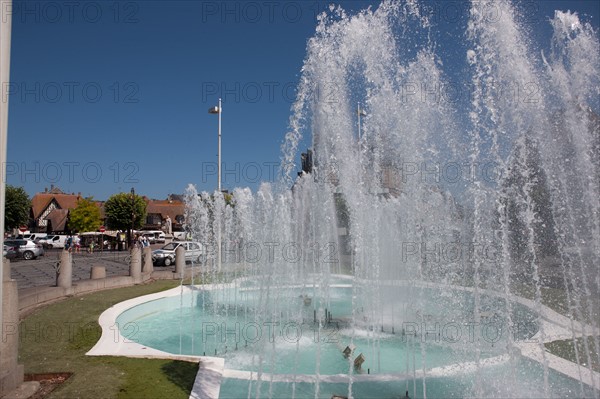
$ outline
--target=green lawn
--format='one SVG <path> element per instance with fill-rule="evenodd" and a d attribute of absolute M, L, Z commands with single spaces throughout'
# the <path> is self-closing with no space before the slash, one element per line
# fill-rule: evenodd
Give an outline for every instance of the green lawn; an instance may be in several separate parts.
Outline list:
<path fill-rule="evenodd" d="M 20 363 L 24 364 L 26 374 L 65 372 L 70 372 L 74 375 L 51 394 L 49 398 L 90 398 L 94 397 L 113 398 L 188 398 L 198 369 L 198 364 L 180 361 L 149 359 L 136 359 L 121 357 L 91 357 L 84 354 L 97 342 L 101 332 L 97 319 L 104 310 L 117 303 L 135 297 L 165 290 L 177 286 L 179 281 L 163 280 L 148 284 L 99 292 L 80 297 L 73 297 L 42 308 L 25 318 L 20 325 Z"/>
<path fill-rule="evenodd" d="M 600 372 L 600 364 L 598 358 L 598 353 L 593 337 L 589 335 L 588 340 L 588 344 L 589 352 L 586 352 L 584 338 L 577 338 L 576 341 L 580 364 L 585 365 L 585 367 L 589 367 L 588 362 L 591 364 L 591 368 L 595 371 Z M 551 353 L 568 360 L 577 363 L 577 357 L 575 351 L 575 345 L 573 344 L 573 340 L 562 340 L 558 341 L 555 341 L 545 344 L 546 349 Z"/>

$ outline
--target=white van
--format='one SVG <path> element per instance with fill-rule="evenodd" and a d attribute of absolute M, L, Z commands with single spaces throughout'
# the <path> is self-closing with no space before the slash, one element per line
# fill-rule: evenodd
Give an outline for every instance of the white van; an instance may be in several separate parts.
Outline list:
<path fill-rule="evenodd" d="M 64 248 L 66 243 L 67 237 L 67 235 L 49 235 L 46 237 L 38 240 L 39 244 L 40 244 L 45 248 Z"/>
<path fill-rule="evenodd" d="M 17 236 L 17 238 L 22 239 L 28 239 L 33 241 L 46 238 L 48 234 L 44 233 L 29 233 L 27 234 L 21 234 Z"/>
<path fill-rule="evenodd" d="M 149 241 L 151 244 L 158 243 L 165 243 L 166 237 L 166 236 L 164 232 L 159 230 L 154 230 L 156 231 L 139 231 L 138 234 L 145 236 Z"/>

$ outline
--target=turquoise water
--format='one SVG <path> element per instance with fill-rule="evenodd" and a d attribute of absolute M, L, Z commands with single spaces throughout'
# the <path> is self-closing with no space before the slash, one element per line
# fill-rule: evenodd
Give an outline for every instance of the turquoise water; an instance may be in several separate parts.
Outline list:
<path fill-rule="evenodd" d="M 519 327 L 514 331 L 501 330 L 497 339 L 486 339 L 484 324 L 474 325 L 472 318 L 474 300 L 470 292 L 415 288 L 402 288 L 398 293 L 395 316 L 385 315 L 380 318 L 385 323 L 376 325 L 368 321 L 373 314 L 363 310 L 359 303 L 352 304 L 353 287 L 329 287 L 326 301 L 311 296 L 310 303 L 306 303 L 307 290 L 291 287 L 277 293 L 280 307 L 261 312 L 255 310 L 261 294 L 249 281 L 240 290 L 231 289 L 186 291 L 183 295 L 149 301 L 123 312 L 117 319 L 121 333 L 125 338 L 153 348 L 176 354 L 217 356 L 225 358 L 225 369 L 265 373 L 290 381 L 294 375 L 316 375 L 357 374 L 370 380 L 353 383 L 352 392 L 355 398 L 403 398 L 407 389 L 411 397 L 423 397 L 425 384 L 428 397 L 456 398 L 473 396 L 474 389 L 498 397 L 543 397 L 543 368 L 537 363 L 520 358 L 514 365 L 506 354 L 506 343 L 509 332 L 517 340 L 531 338 L 537 331 L 535 317 L 526 307 L 513 303 L 512 321 Z M 259 397 L 331 398 L 333 394 L 348 396 L 348 383 L 269 382 L 269 376 L 261 383 L 235 378 L 224 378 L 220 398 Z M 585 386 L 583 393 L 578 382 L 550 370 L 550 387 L 555 397 L 579 397 L 594 394 Z M 488 313 L 490 322 L 502 326 L 506 306 L 502 299 L 480 295 L 479 308 Z M 478 360 L 493 362 L 476 370 L 467 363 Z M 365 358 L 362 367 L 354 370 L 353 361 L 359 354 Z M 352 355 L 346 358 L 342 352 L 349 345 L 355 346 Z M 332 315 L 332 323 L 324 323 L 325 307 Z M 373 381 L 379 374 L 388 374 L 387 381 Z M 428 370 L 425 382 L 421 379 L 423 369 Z M 315 312 L 322 322 L 314 323 Z"/>
<path fill-rule="evenodd" d="M 217 356 L 225 358 L 226 368 L 280 374 L 345 374 L 349 372 L 352 360 L 361 353 L 365 360 L 359 373 L 407 373 L 424 368 L 428 369 L 476 360 L 478 351 L 481 359 L 497 356 L 505 352 L 506 331 L 497 329 L 486 330 L 465 322 L 472 307 L 472 295 L 467 292 L 455 292 L 449 301 L 449 295 L 433 289 L 414 289 L 399 295 L 399 302 L 419 301 L 420 307 L 416 310 L 398 305 L 396 318 L 383 326 L 368 323 L 370 313 L 359 308 L 352 313 L 352 287 L 329 288 L 328 301 L 313 299 L 308 307 L 301 296 L 304 290 L 290 288 L 281 302 L 286 302 L 286 311 L 257 315 L 253 307 L 261 293 L 248 284 L 237 292 L 224 290 L 187 292 L 181 296 L 160 299 L 136 306 L 122 313 L 117 320 L 121 333 L 125 338 L 153 348 L 176 354 Z M 514 305 L 514 318 L 519 318 L 521 327 L 513 335 L 527 338 L 535 333 L 537 329 L 532 315 L 526 308 Z M 501 299 L 482 297 L 480 301 L 491 309 L 501 310 L 504 306 Z M 323 316 L 325 307 L 332 315 L 332 323 L 314 323 L 315 312 Z M 350 358 L 343 356 L 342 351 L 349 345 L 356 346 Z M 486 335 L 503 334 L 496 340 L 486 339 Z"/>
<path fill-rule="evenodd" d="M 411 398 L 423 398 L 425 389 L 428 398 L 465 398 L 474 396 L 473 390 L 478 377 L 483 397 L 499 397 L 538 398 L 546 397 L 543 388 L 543 367 L 537 363 L 523 358 L 513 365 L 508 364 L 483 368 L 479 377 L 472 373 L 464 373 L 451 377 L 426 378 L 425 382 L 420 378 L 409 378 L 390 381 L 376 381 L 354 382 L 352 386 L 352 393 L 355 398 L 367 399 L 372 398 L 404 398 L 407 390 Z M 349 383 L 321 383 L 317 384 L 307 383 L 271 382 L 267 381 L 260 382 L 230 378 L 225 378 L 221 384 L 220 399 L 234 399 L 250 397 L 297 398 L 311 398 L 330 399 L 332 395 L 349 396 Z M 551 396 L 557 398 L 570 398 L 593 397 L 593 390 L 585 385 L 583 393 L 577 381 L 550 370 L 549 375 Z"/>

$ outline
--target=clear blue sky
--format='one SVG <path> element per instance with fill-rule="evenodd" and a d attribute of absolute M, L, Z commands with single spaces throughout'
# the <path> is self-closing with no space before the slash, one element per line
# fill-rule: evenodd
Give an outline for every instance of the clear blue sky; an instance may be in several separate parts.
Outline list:
<path fill-rule="evenodd" d="M 280 157 L 280 146 L 285 135 L 307 42 L 314 32 L 317 14 L 327 8 L 328 2 L 318 1 L 79 1 L 13 1 L 13 21 L 11 71 L 11 86 L 4 88 L 2 95 L 10 94 L 7 183 L 24 187 L 30 195 L 54 184 L 67 192 L 77 192 L 100 199 L 134 187 L 138 193 L 154 198 L 165 198 L 168 193 L 182 193 L 188 183 L 195 183 L 200 190 L 212 190 L 216 187 L 217 117 L 207 113 L 208 108 L 215 105 L 219 96 L 223 98 L 223 140 L 224 188 L 243 186 L 257 187 L 259 181 L 273 181 Z M 598 27 L 599 1 L 521 1 L 524 14 L 532 19 L 531 30 L 534 40 L 547 41 L 550 30 L 547 20 L 556 9 L 577 11 L 588 15 L 585 20 Z M 424 2 L 441 10 L 434 29 L 440 39 L 439 46 L 451 55 L 453 43 L 462 40 L 462 22 L 452 17 L 462 2 Z M 340 3 L 347 9 L 356 10 L 378 2 L 348 1 Z"/>

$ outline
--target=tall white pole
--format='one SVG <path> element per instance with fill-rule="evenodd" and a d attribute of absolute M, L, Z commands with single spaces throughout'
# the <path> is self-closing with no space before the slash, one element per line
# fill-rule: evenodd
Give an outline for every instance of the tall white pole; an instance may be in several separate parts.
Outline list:
<path fill-rule="evenodd" d="M 219 98 L 218 105 L 217 107 L 212 107 L 208 110 L 210 114 L 218 114 L 218 177 L 218 181 L 217 185 L 218 195 L 222 195 L 221 178 L 222 173 L 221 172 L 222 168 L 221 161 L 221 125 L 222 103 L 221 98 Z M 217 228 L 217 247 L 218 245 L 217 254 L 217 265 L 219 272 L 221 269 L 221 216 L 217 214 L 216 218 Z"/>
<path fill-rule="evenodd" d="M 220 194 L 221 190 L 221 115 L 222 111 L 221 102 L 221 98 L 219 98 L 218 103 L 218 191 Z"/>
<path fill-rule="evenodd" d="M 3 89 L 8 86 L 10 79 L 10 59 L 11 37 L 12 5 L 12 0 L 1 0 L 0 5 L 0 84 Z M 6 97 L 0 99 L 0 204 L 0 246 L 4 246 L 5 216 L 6 180 L 5 168 L 3 167 L 7 161 L 7 132 L 8 110 L 8 93 Z M 3 307 L 3 285 L 4 267 L 3 256 L 0 256 L 0 326 L 4 322 L 2 309 Z"/>
<path fill-rule="evenodd" d="M 362 139 L 361 138 L 361 114 L 360 103 L 357 103 L 357 107 L 358 123 L 358 140 Z"/>
<path fill-rule="evenodd" d="M 218 195 L 222 195 L 221 178 L 221 117 L 222 111 L 221 98 L 219 98 L 218 105 Z M 218 271 L 221 272 L 222 262 L 221 234 L 221 215 L 219 215 L 218 220 L 219 220 L 218 227 L 218 235 L 217 239 L 218 251 Z"/>

